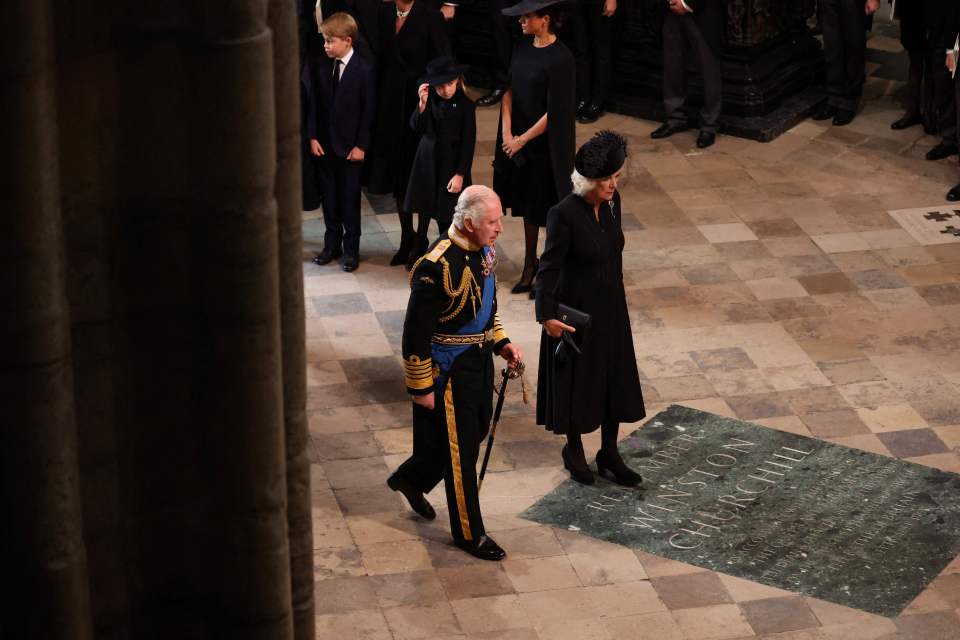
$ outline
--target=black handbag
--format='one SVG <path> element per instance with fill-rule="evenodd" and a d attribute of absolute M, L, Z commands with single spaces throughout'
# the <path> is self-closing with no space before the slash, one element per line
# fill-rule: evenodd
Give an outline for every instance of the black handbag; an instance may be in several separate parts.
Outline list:
<path fill-rule="evenodd" d="M 591 316 L 586 313 L 569 306 L 559 303 L 557 311 L 557 320 L 575 328 L 579 333 L 589 327 L 591 320 Z M 573 354 L 581 354 L 582 352 L 573 337 L 569 332 L 564 331 L 556 348 L 555 353 L 557 364 L 561 366 L 565 365 L 571 358 Z"/>

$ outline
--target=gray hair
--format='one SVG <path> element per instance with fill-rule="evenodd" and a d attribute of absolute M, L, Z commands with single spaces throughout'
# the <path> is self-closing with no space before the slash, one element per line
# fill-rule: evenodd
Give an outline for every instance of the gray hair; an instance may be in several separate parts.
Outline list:
<path fill-rule="evenodd" d="M 596 188 L 598 181 L 585 177 L 575 169 L 574 169 L 571 175 L 572 189 L 573 193 L 581 197 L 585 196 Z"/>
<path fill-rule="evenodd" d="M 467 218 L 472 221 L 473 225 L 477 226 L 488 211 L 490 204 L 499 202 L 499 198 L 493 190 L 483 185 L 472 185 L 463 190 L 459 197 L 453 213 L 453 225 L 460 230 L 464 230 L 464 222 Z"/>

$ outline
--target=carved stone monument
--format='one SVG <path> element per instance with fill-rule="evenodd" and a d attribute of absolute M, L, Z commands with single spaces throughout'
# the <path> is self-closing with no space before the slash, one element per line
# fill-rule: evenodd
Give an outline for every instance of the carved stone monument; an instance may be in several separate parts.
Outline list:
<path fill-rule="evenodd" d="M 521 517 L 686 563 L 886 616 L 897 616 L 960 552 L 960 475 L 674 405 L 654 417 L 618 445 L 629 465 L 644 476 L 643 485 L 628 490 L 603 479 L 588 487 L 569 479 L 524 512 Z"/>

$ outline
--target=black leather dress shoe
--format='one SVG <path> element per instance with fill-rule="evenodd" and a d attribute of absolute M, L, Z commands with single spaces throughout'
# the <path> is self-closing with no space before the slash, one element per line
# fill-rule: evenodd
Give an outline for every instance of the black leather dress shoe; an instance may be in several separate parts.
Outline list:
<path fill-rule="evenodd" d="M 902 130 L 921 123 L 922 121 L 921 116 L 914 114 L 907 114 L 890 125 L 892 130 Z"/>
<path fill-rule="evenodd" d="M 685 131 L 688 129 L 688 125 L 667 122 L 652 132 L 649 136 L 653 139 L 660 139 L 669 137 L 677 133 Z"/>
<path fill-rule="evenodd" d="M 832 120 L 832 124 L 835 126 L 844 126 L 852 122 L 856 115 L 855 111 L 849 110 L 842 110 L 838 109 Z"/>
<path fill-rule="evenodd" d="M 501 87 L 494 89 L 487 94 L 479 98 L 476 103 L 479 107 L 487 107 L 495 105 L 500 102 L 506 90 L 505 88 Z"/>
<path fill-rule="evenodd" d="M 457 547 L 480 559 L 494 561 L 502 560 L 506 556 L 506 552 L 492 539 L 486 535 L 482 535 L 480 538 L 474 541 L 466 541 L 456 540 L 454 543 Z"/>
<path fill-rule="evenodd" d="M 835 117 L 837 111 L 836 108 L 831 105 L 825 103 L 818 108 L 811 114 L 811 118 L 816 121 L 822 121 L 831 119 Z"/>
<path fill-rule="evenodd" d="M 940 142 L 926 153 L 926 159 L 933 161 L 940 160 L 959 153 L 957 145 L 943 142 Z"/>
<path fill-rule="evenodd" d="M 411 508 L 422 517 L 428 520 L 434 520 L 436 517 L 436 512 L 426 499 L 422 492 L 418 491 L 404 479 L 395 472 L 387 479 L 387 484 L 390 489 L 401 492 L 403 494 Z"/>
<path fill-rule="evenodd" d="M 577 121 L 582 124 L 587 124 L 595 122 L 603 115 L 604 111 L 599 105 L 592 104 L 586 108 L 577 116 Z"/>
<path fill-rule="evenodd" d="M 313 262 L 318 265 L 325 265 L 338 258 L 343 254 L 339 251 L 336 251 L 324 248 L 313 260 Z"/>
<path fill-rule="evenodd" d="M 960 183 L 954 187 L 947 193 L 946 198 L 948 201 L 955 202 L 960 201 Z"/>
<path fill-rule="evenodd" d="M 701 131 L 698 136 L 697 141 L 697 147 L 702 149 L 707 148 L 711 146 L 715 143 L 716 137 L 715 132 Z"/>
<path fill-rule="evenodd" d="M 354 256 L 345 256 L 342 265 L 342 270 L 349 273 L 355 271 L 358 267 L 358 257 Z"/>

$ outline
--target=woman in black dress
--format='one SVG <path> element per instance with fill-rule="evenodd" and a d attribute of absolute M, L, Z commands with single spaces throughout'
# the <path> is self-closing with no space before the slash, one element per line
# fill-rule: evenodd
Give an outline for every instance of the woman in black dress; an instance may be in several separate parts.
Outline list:
<path fill-rule="evenodd" d="M 418 102 L 418 80 L 424 73 L 428 61 L 445 54 L 450 54 L 442 15 L 436 5 L 427 0 L 398 0 L 382 4 L 378 28 L 380 43 L 376 51 L 378 64 L 377 117 L 374 125 L 373 154 L 367 190 L 373 193 L 392 193 L 396 201 L 402 231 L 400 247 L 391 260 L 390 265 L 406 264 L 414 241 L 413 213 L 404 208 L 406 187 L 420 136 L 409 127 L 410 114 Z"/>
<path fill-rule="evenodd" d="M 561 457 L 574 480 L 590 485 L 595 480 L 586 460 L 580 435 L 601 428 L 602 444 L 595 458 L 599 474 L 611 473 L 618 484 L 636 486 L 642 478 L 625 464 L 617 448 L 619 423 L 637 421 L 645 416 L 622 277 L 622 253 L 625 241 L 621 226 L 621 207 L 617 184 L 626 156 L 626 141 L 617 134 L 605 131 L 597 134 L 577 151 L 572 192 L 548 213 L 545 249 L 540 261 L 536 287 L 536 315 L 544 330 L 541 339 L 536 423 L 568 438 Z M 590 315 L 590 326 L 578 330 L 558 319 L 558 306 L 562 304 Z M 568 331 L 579 352 L 561 342 L 563 333 Z"/>
<path fill-rule="evenodd" d="M 504 15 L 519 16 L 524 35 L 516 44 L 511 61 L 508 89 L 503 96 L 494 165 L 493 183 L 504 207 L 524 219 L 525 241 L 524 267 L 521 279 L 513 288 L 512 293 L 530 292 L 537 267 L 536 251 L 539 228 L 545 226 L 547 210 L 571 191 L 570 179 L 575 149 L 575 66 L 572 53 L 556 36 L 560 15 L 559 0 L 522 0 L 518 4 L 503 10 Z"/>
<path fill-rule="evenodd" d="M 440 234 L 448 229 L 452 221 L 454 208 L 462 191 L 472 184 L 471 171 L 476 138 L 475 104 L 463 93 L 461 77 L 467 66 L 457 64 L 451 56 L 441 56 L 427 64 L 427 73 L 418 89 L 420 100 L 410 118 L 410 127 L 421 136 L 411 170 L 406 195 L 404 210 L 418 213 L 417 235 L 407 263 L 409 269 L 425 253 L 428 246 L 427 237 L 430 219 L 436 220 Z"/>

